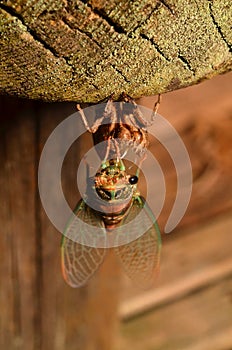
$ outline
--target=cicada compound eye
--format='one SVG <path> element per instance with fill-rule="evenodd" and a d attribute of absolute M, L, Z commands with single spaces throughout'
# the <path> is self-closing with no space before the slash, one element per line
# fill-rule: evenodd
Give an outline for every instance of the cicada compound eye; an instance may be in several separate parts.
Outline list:
<path fill-rule="evenodd" d="M 137 184 L 138 180 L 138 178 L 135 174 L 133 177 L 132 175 L 129 179 L 129 183 L 132 185 L 133 185 Z"/>

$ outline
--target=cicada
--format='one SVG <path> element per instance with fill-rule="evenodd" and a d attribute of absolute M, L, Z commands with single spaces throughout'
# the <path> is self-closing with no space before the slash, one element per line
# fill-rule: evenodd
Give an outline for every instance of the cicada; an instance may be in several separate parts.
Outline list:
<path fill-rule="evenodd" d="M 83 286 L 97 270 L 104 260 L 107 249 L 112 246 L 119 259 L 127 275 L 138 284 L 145 286 L 151 284 L 158 272 L 159 268 L 161 245 L 160 231 L 154 215 L 145 200 L 140 194 L 137 188 L 139 173 L 139 166 L 135 174 L 129 174 L 122 158 L 129 147 L 134 148 L 135 154 L 139 154 L 143 161 L 144 153 L 148 143 L 146 127 L 146 122 L 139 113 L 134 101 L 132 113 L 128 114 L 123 113 L 119 114 L 114 107 L 112 98 L 107 103 L 102 116 L 97 119 L 91 128 L 82 110 L 81 115 L 87 130 L 93 134 L 94 143 L 96 144 L 102 141 L 106 141 L 106 147 L 101 165 L 96 173 L 91 177 L 88 169 L 87 174 L 88 179 L 85 197 L 79 201 L 67 226 L 62 239 L 62 267 L 63 275 L 67 283 L 73 287 Z M 124 97 L 124 103 L 128 101 L 128 97 Z M 102 123 L 107 119 L 110 123 Z"/>

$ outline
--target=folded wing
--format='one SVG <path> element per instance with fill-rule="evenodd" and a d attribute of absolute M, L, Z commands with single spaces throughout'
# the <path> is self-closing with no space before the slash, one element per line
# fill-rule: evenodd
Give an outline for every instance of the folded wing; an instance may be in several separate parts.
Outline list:
<path fill-rule="evenodd" d="M 126 244 L 115 247 L 115 251 L 118 256 L 127 275 L 139 286 L 146 288 L 152 285 L 159 271 L 160 256 L 161 248 L 161 240 L 159 228 L 155 218 L 151 210 L 142 197 L 139 196 L 134 198 L 131 209 L 128 215 L 122 223 L 120 235 L 127 235 L 128 239 L 128 244 Z M 141 220 L 136 222 L 136 224 L 133 223 L 134 218 L 137 217 L 141 210 L 144 210 Z M 123 230 L 124 224 L 129 223 L 129 231 L 127 232 Z M 138 236 L 139 232 L 142 233 L 140 237 L 136 239 L 132 238 Z"/>
<path fill-rule="evenodd" d="M 62 270 L 64 278 L 69 285 L 73 287 L 80 287 L 86 284 L 90 278 L 97 270 L 103 261 L 106 252 L 104 248 L 98 248 L 99 245 L 97 239 L 94 245 L 93 235 L 88 229 L 86 223 L 93 227 L 104 228 L 104 225 L 100 217 L 96 215 L 92 209 L 82 200 L 81 200 L 76 207 L 62 238 L 61 249 L 61 254 Z M 100 239 L 104 239 L 104 229 L 102 234 Z M 90 242 L 92 246 L 89 246 Z"/>

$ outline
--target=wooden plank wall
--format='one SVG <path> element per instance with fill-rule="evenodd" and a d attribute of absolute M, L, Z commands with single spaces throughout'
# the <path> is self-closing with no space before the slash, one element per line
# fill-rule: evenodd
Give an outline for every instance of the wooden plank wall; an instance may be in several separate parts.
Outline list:
<path fill-rule="evenodd" d="M 89 285 L 78 290 L 72 288 L 66 285 L 61 275 L 60 262 L 60 244 L 61 236 L 52 225 L 41 206 L 37 185 L 37 171 L 40 152 L 48 136 L 59 122 L 75 111 L 75 104 L 46 104 L 11 98 L 1 98 L 0 156 L 0 224 L 1 230 L 0 253 L 0 349 L 9 350 L 62 350 L 67 349 L 106 350 L 110 348 L 117 324 L 116 312 L 117 308 L 117 291 L 119 287 L 119 270 L 114 257 L 109 254 L 107 262 L 93 278 Z M 63 188 L 69 202 L 73 208 L 79 198 L 75 189 L 78 155 L 81 148 L 77 146 L 69 156 L 69 160 L 63 172 Z"/>
<path fill-rule="evenodd" d="M 232 239 L 231 231 L 232 225 L 232 187 L 231 183 L 232 173 L 232 109 L 231 90 L 232 74 L 205 83 L 164 97 L 160 112 L 170 120 L 176 127 L 185 143 L 191 158 L 194 179 L 192 196 L 187 212 L 175 231 L 168 235 L 163 235 L 163 245 L 161 257 L 161 271 L 155 287 L 147 291 L 143 291 L 135 288 L 125 276 L 119 311 L 122 319 L 121 332 L 118 343 L 115 349 L 120 350 L 131 348 L 138 350 L 227 350 L 232 349 Z M 176 187 L 175 172 L 168 156 L 160 146 L 153 143 L 154 150 L 162 166 L 168 166 L 168 175 L 164 174 L 168 184 L 167 202 L 160 218 L 161 227 L 164 227 L 174 199 Z M 183 103 L 184 109 L 180 109 Z"/>
<path fill-rule="evenodd" d="M 175 238 L 165 242 L 163 249 L 160 275 L 155 288 L 133 296 L 125 295 L 120 306 L 120 313 L 123 321 L 121 327 L 121 337 L 117 349 L 124 350 L 132 347 L 136 350 L 158 349 L 187 350 L 197 349 L 201 350 L 232 349 L 232 258 L 231 254 L 232 242 L 231 230 L 232 224 L 232 212 L 227 213 L 200 227 L 183 232 Z"/>

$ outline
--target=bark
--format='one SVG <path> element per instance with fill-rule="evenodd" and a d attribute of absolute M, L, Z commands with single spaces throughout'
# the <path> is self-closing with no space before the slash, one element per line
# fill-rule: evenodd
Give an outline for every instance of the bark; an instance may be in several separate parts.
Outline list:
<path fill-rule="evenodd" d="M 231 32 L 232 4 L 230 0 L 162 0 L 124 1 L 112 0 L 68 1 L 64 0 L 42 1 L 27 0 L 21 1 L 2 0 L 0 12 L 1 20 L 1 93 L 34 99 L 41 99 L 49 101 L 64 101 L 97 102 L 114 93 L 116 99 L 120 93 L 125 92 L 135 98 L 143 96 L 166 92 L 188 86 L 230 70 L 232 65 L 232 37 Z"/>

